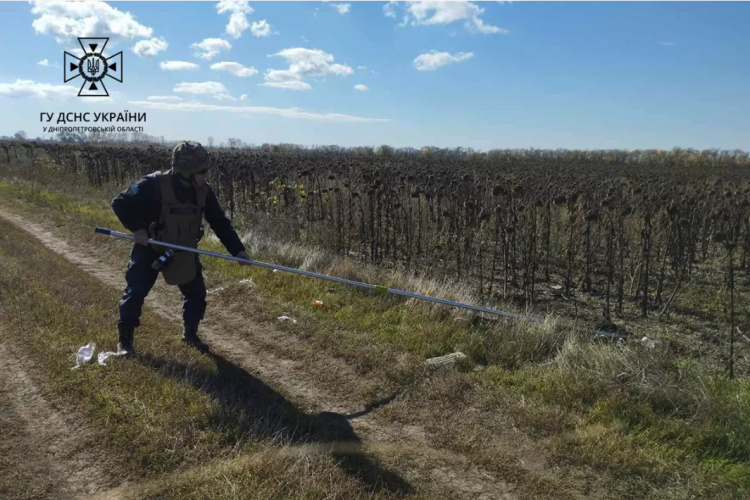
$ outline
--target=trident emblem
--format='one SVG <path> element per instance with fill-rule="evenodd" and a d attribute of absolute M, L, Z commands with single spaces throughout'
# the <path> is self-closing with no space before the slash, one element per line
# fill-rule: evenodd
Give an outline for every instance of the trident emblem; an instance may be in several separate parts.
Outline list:
<path fill-rule="evenodd" d="M 90 75 L 93 76 L 97 74 L 99 70 L 99 60 L 93 60 L 89 59 L 87 62 L 87 69 Z"/>

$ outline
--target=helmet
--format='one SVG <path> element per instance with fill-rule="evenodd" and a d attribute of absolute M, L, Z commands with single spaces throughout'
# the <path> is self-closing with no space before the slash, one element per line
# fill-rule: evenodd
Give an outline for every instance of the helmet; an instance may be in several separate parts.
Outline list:
<path fill-rule="evenodd" d="M 195 173 L 202 173 L 211 167 L 211 159 L 208 152 L 204 149 L 200 143 L 187 141 L 181 141 L 175 147 L 172 152 L 172 169 L 177 173 L 188 179 L 192 178 Z"/>

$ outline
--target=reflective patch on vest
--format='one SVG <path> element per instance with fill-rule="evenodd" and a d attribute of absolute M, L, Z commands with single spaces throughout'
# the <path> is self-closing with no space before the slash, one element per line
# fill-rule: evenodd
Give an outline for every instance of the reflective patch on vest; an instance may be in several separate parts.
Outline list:
<path fill-rule="evenodd" d="M 169 212 L 170 214 L 181 215 L 193 215 L 197 213 L 197 208 L 191 207 L 179 208 L 181 207 L 171 207 L 169 208 Z"/>

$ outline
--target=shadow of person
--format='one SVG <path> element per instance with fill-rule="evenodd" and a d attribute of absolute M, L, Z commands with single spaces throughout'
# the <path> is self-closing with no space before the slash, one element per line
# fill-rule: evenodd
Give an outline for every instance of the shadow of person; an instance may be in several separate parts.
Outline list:
<path fill-rule="evenodd" d="M 252 436 L 257 439 L 270 438 L 277 442 L 290 443 L 295 450 L 310 449 L 318 453 L 327 453 L 336 459 L 338 466 L 346 473 L 356 478 L 371 491 L 404 494 L 414 493 L 413 487 L 396 473 L 390 471 L 364 452 L 361 441 L 356 434 L 349 421 L 355 414 L 349 417 L 332 412 L 323 412 L 311 415 L 301 410 L 279 393 L 262 381 L 217 353 L 205 354 L 215 363 L 217 371 L 209 370 L 141 352 L 135 359 L 140 363 L 165 375 L 191 384 L 196 388 L 209 394 L 221 404 L 219 413 L 210 417 L 209 424 L 230 439 L 237 440 Z"/>

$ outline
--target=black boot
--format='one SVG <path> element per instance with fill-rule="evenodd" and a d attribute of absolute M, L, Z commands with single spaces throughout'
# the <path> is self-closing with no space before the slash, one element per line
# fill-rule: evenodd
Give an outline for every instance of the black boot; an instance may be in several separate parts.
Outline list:
<path fill-rule="evenodd" d="M 208 352 L 209 346 L 201 341 L 197 334 L 198 328 L 198 322 L 185 322 L 183 329 L 182 342 L 193 347 L 202 353 Z"/>
<path fill-rule="evenodd" d="M 135 352 L 133 346 L 133 339 L 134 327 L 120 326 L 118 328 L 118 341 L 117 350 L 118 354 L 128 358 L 134 356 Z"/>

